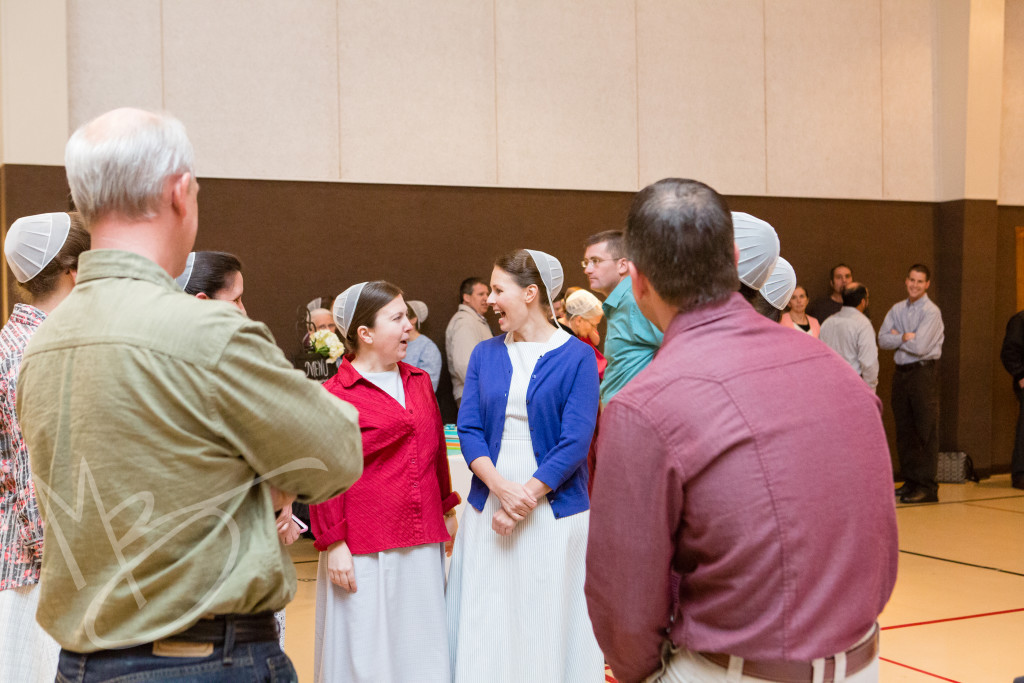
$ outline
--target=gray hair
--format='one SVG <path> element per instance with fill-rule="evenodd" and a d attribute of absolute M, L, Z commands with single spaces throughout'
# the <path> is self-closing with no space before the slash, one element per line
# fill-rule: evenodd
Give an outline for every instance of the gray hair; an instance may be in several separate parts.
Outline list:
<path fill-rule="evenodd" d="M 166 181 L 169 177 L 193 172 L 194 152 L 182 123 L 172 116 L 133 109 L 118 109 L 102 115 L 79 127 L 68 141 L 65 153 L 65 165 L 74 203 L 88 226 L 105 214 L 116 213 L 130 219 L 149 218 L 156 214 Z"/>

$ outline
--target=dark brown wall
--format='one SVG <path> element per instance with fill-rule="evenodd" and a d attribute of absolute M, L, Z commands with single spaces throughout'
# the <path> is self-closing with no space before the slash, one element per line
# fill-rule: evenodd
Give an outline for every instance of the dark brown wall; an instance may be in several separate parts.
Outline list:
<path fill-rule="evenodd" d="M 431 307 L 423 331 L 443 347 L 444 327 L 457 306 L 457 284 L 468 275 L 488 276 L 494 256 L 520 245 L 548 251 L 563 261 L 567 285 L 587 285 L 579 264 L 586 235 L 623 226 L 633 193 L 208 179 L 201 179 L 199 248 L 236 252 L 245 264 L 245 303 L 251 316 L 267 323 L 288 355 L 296 353 L 301 335 L 296 326 L 304 303 L 319 294 L 336 294 L 349 285 L 367 279 L 389 279 Z M 931 295 L 942 309 L 947 328 L 943 364 L 943 449 L 964 448 L 962 438 L 987 452 L 971 454 L 995 471 L 1007 470 L 1016 404 L 995 358 L 1002 327 L 1014 308 L 1013 225 L 1024 225 L 1024 208 L 1000 207 L 984 202 L 929 203 L 750 197 L 730 197 L 731 208 L 761 217 L 778 228 L 784 256 L 792 263 L 812 298 L 827 295 L 828 270 L 842 260 L 870 290 L 870 316 L 877 329 L 890 305 L 906 296 L 903 283 L 908 265 L 919 260 L 934 267 Z M 55 167 L 6 166 L 3 194 L 8 225 L 20 215 L 67 208 L 67 189 L 62 169 Z M 893 365 L 892 352 L 881 352 L 880 394 L 888 433 L 893 433 L 888 397 Z M 992 292 L 993 282 L 1005 283 L 1005 297 Z M 450 399 L 443 401 L 447 417 L 452 418 Z"/>

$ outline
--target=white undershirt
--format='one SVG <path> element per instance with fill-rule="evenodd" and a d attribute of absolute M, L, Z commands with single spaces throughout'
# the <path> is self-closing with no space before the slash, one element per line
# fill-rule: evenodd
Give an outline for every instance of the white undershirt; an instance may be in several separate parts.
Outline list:
<path fill-rule="evenodd" d="M 363 377 L 374 384 L 393 398 L 405 409 L 405 401 L 404 388 L 401 381 L 401 376 L 397 365 L 393 370 L 381 372 L 371 372 L 361 373 Z"/>

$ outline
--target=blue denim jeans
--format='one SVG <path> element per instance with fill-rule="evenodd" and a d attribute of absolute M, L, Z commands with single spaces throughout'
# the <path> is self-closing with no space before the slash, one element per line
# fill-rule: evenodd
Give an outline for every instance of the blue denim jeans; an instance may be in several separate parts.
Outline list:
<path fill-rule="evenodd" d="M 250 683 L 254 682 L 277 683 L 298 683 L 297 675 L 288 657 L 281 649 L 277 640 L 235 644 L 229 653 L 225 653 L 223 644 L 214 646 L 212 654 L 204 657 L 178 657 L 158 656 L 153 654 L 153 643 L 120 650 L 108 650 L 84 654 L 61 650 L 56 683 L 130 683 L 156 681 L 163 683 Z"/>

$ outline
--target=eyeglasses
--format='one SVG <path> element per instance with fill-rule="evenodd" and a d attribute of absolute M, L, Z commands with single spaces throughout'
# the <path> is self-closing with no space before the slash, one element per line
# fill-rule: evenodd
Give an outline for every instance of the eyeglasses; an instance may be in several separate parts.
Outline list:
<path fill-rule="evenodd" d="M 610 262 L 613 261 L 623 260 L 625 257 L 614 259 L 604 259 L 597 257 L 592 257 L 588 259 L 583 259 L 581 262 L 581 266 L 585 269 L 589 266 L 594 265 L 592 266 L 597 267 L 600 263 L 608 261 Z"/>

